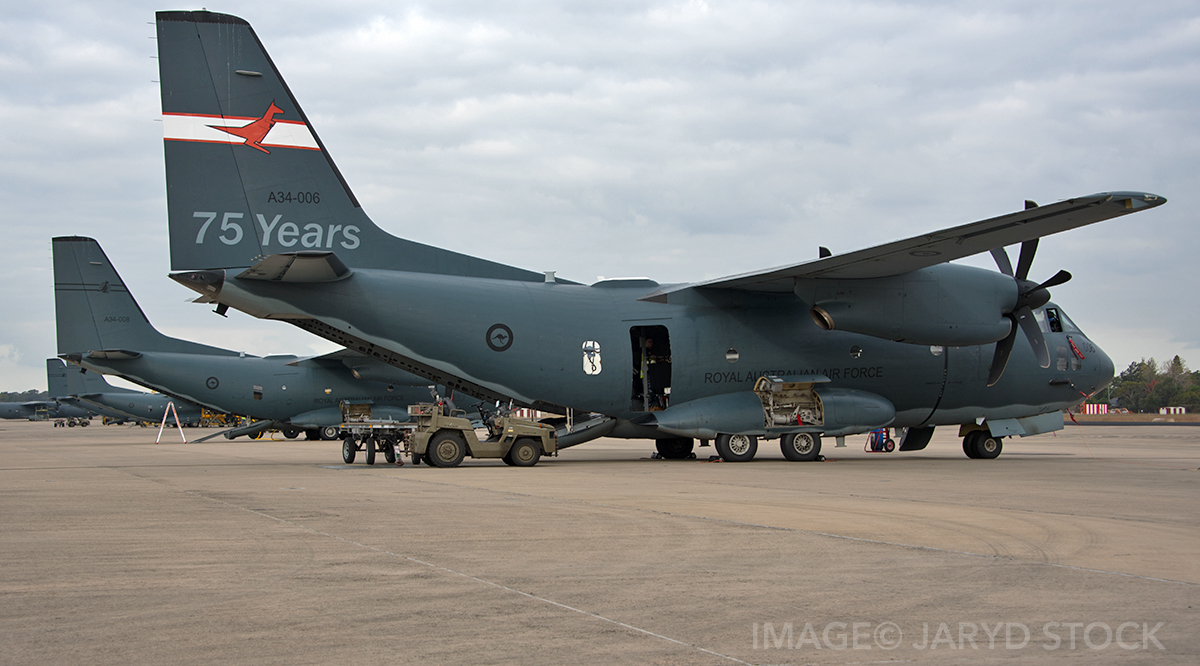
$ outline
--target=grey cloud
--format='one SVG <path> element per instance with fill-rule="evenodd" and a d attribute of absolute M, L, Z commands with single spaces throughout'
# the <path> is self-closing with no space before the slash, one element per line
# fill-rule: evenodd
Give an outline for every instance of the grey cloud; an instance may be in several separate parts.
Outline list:
<path fill-rule="evenodd" d="M 1197 188 L 1200 10 L 1187 3 L 1042 3 L 876 2 L 832 3 L 707 2 L 342 4 L 311 3 L 248 3 L 235 10 L 251 21 L 369 214 L 383 226 L 405 237 L 587 282 L 600 275 L 648 275 L 662 281 L 697 280 L 815 256 L 817 244 L 845 251 L 1019 209 L 1025 197 L 1044 202 L 1114 188 L 1153 190 L 1172 199 L 1163 209 L 1047 239 L 1034 271 L 1072 270 L 1078 279 L 1054 291 L 1057 300 L 1120 364 L 1143 355 L 1167 356 L 1200 346 L 1190 254 L 1200 239 L 1192 220 Z M 166 319 L 197 338 L 227 334 L 228 323 L 182 301 L 187 295 L 166 279 L 165 215 L 153 35 L 153 6 L 139 2 L 99 12 L 86 3 L 24 7 L 5 24 L 0 53 L 0 122 L 15 130 L 0 134 L 0 185 L 11 243 L 45 249 L 51 234 L 76 233 L 98 237 L 155 321 Z M 20 366 L 35 378 L 51 354 L 48 252 L 29 250 L 1 269 L 23 320 L 41 322 L 42 335 L 32 336 L 9 321 L 0 332 L 21 354 Z M 322 344 L 276 323 L 245 321 L 235 338 L 255 353 Z M 1131 307 L 1154 322 L 1153 334 L 1128 334 Z"/>

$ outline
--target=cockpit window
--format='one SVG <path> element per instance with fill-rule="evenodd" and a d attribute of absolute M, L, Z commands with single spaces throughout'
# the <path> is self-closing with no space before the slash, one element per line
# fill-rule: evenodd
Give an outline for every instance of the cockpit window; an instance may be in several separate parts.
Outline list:
<path fill-rule="evenodd" d="M 1055 332 L 1059 333 L 1063 332 L 1061 320 L 1057 308 L 1051 308 L 1045 308 L 1045 314 L 1047 319 L 1050 332 Z"/>
<path fill-rule="evenodd" d="M 1064 331 L 1070 333 L 1077 333 L 1082 334 L 1082 332 L 1065 313 L 1066 312 L 1059 311 L 1061 321 Z"/>
<path fill-rule="evenodd" d="M 1058 307 L 1047 307 L 1034 313 L 1043 332 L 1068 333 L 1083 333 Z"/>
<path fill-rule="evenodd" d="M 1034 311 L 1034 317 L 1040 329 L 1043 333 L 1048 333 L 1050 330 L 1045 310 L 1043 308 L 1038 310 Z"/>

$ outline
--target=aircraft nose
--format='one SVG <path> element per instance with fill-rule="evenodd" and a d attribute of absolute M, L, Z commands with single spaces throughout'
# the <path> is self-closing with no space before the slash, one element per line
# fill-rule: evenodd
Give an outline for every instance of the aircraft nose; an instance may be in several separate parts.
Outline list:
<path fill-rule="evenodd" d="M 1096 388 L 1097 391 L 1103 388 L 1113 381 L 1115 368 L 1112 359 L 1100 348 L 1096 346 L 1096 350 L 1092 355 L 1095 360 Z"/>

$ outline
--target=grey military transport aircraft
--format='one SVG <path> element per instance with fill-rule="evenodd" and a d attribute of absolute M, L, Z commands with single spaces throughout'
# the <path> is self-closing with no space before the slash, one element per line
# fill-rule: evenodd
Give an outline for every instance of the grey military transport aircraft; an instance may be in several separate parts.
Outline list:
<path fill-rule="evenodd" d="M 248 435 L 277 426 L 290 438 L 304 431 L 312 438 L 336 439 L 341 418 L 340 401 L 371 402 L 373 417 L 407 421 L 407 404 L 430 400 L 430 382 L 366 356 L 344 350 L 315 358 L 280 355 L 263 358 L 166 336 L 152 326 L 96 240 L 82 237 L 53 238 L 54 272 L 58 349 L 61 358 L 94 372 L 116 375 L 148 388 L 223 412 L 253 417 L 261 422 L 227 432 L 227 436 Z"/>
<path fill-rule="evenodd" d="M 174 402 L 176 415 L 182 425 L 199 425 L 202 415 L 200 407 L 192 403 L 160 394 L 144 392 L 110 385 L 99 373 L 89 372 L 84 368 L 66 364 L 58 358 L 47 359 L 47 371 L 50 390 L 58 402 L 75 406 L 121 422 L 130 421 L 161 421 L 166 414 L 169 403 Z"/>
<path fill-rule="evenodd" d="M 76 404 L 69 398 L 73 388 L 83 386 L 77 379 L 74 386 L 69 381 L 63 362 L 56 358 L 46 360 L 48 393 L 50 400 L 37 400 L 21 402 L 8 402 L 0 403 L 0 418 L 11 419 L 43 420 L 50 418 L 88 419 L 99 413 L 110 416 L 116 416 L 115 412 L 105 412 Z"/>
<path fill-rule="evenodd" d="M 60 408 L 64 410 L 62 414 L 63 418 L 72 417 L 90 418 L 91 413 L 71 405 L 62 405 L 52 400 L 34 400 L 21 402 L 0 402 L 0 419 L 38 420 L 58 417 Z"/>
<path fill-rule="evenodd" d="M 937 426 L 956 425 L 969 458 L 995 458 L 1005 436 L 1037 434 L 1062 428 L 1061 411 L 1108 385 L 1114 368 L 1109 358 L 1050 299 L 1049 289 L 1071 278 L 1064 270 L 1042 282 L 1030 278 L 1038 238 L 1162 205 L 1162 196 L 1119 191 L 1083 196 L 963 225 L 840 255 L 823 250 L 816 260 L 691 284 L 659 284 L 650 280 L 610 280 L 584 285 L 390 236 L 368 218 L 246 20 L 213 12 L 158 12 L 157 18 L 171 258 L 174 279 L 201 294 L 202 301 L 295 325 L 371 358 L 487 398 L 504 399 L 570 417 L 560 447 L 583 422 L 592 436 L 655 439 L 664 457 L 688 457 L 696 440 L 712 440 L 723 460 L 752 460 L 760 439 L 778 439 L 787 459 L 814 460 L 823 437 L 841 437 L 889 426 L 902 433 L 900 450 L 922 450 Z M 991 251 L 999 272 L 948 262 Z M 1020 243 L 1015 269 L 1004 247 Z"/>

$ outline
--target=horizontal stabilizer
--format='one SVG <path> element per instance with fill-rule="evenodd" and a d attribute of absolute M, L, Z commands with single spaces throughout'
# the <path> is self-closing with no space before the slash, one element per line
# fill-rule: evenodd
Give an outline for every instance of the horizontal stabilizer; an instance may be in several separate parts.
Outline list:
<path fill-rule="evenodd" d="M 376 382 L 397 386 L 407 386 L 414 387 L 429 386 L 434 383 L 428 379 L 405 371 L 356 351 L 348 349 L 342 349 L 327 354 L 309 357 L 298 357 L 284 364 L 297 367 L 313 364 L 332 370 L 350 371 L 356 379 Z"/>
<path fill-rule="evenodd" d="M 285 364 L 289 366 L 298 366 L 302 363 L 307 361 L 324 362 L 331 362 L 342 363 L 343 359 L 348 359 L 369 358 L 360 352 L 344 348 L 329 353 L 315 356 L 299 357 Z"/>
<path fill-rule="evenodd" d="M 135 351 L 134 350 L 107 350 L 89 351 L 86 355 L 87 358 L 94 359 L 119 360 L 128 360 L 141 357 L 142 353 Z"/>
<path fill-rule="evenodd" d="M 351 271 L 333 252 L 308 251 L 302 252 L 277 254 L 269 256 L 240 274 L 236 277 L 246 279 L 302 283 L 312 283 L 336 281 L 349 275 Z"/>

